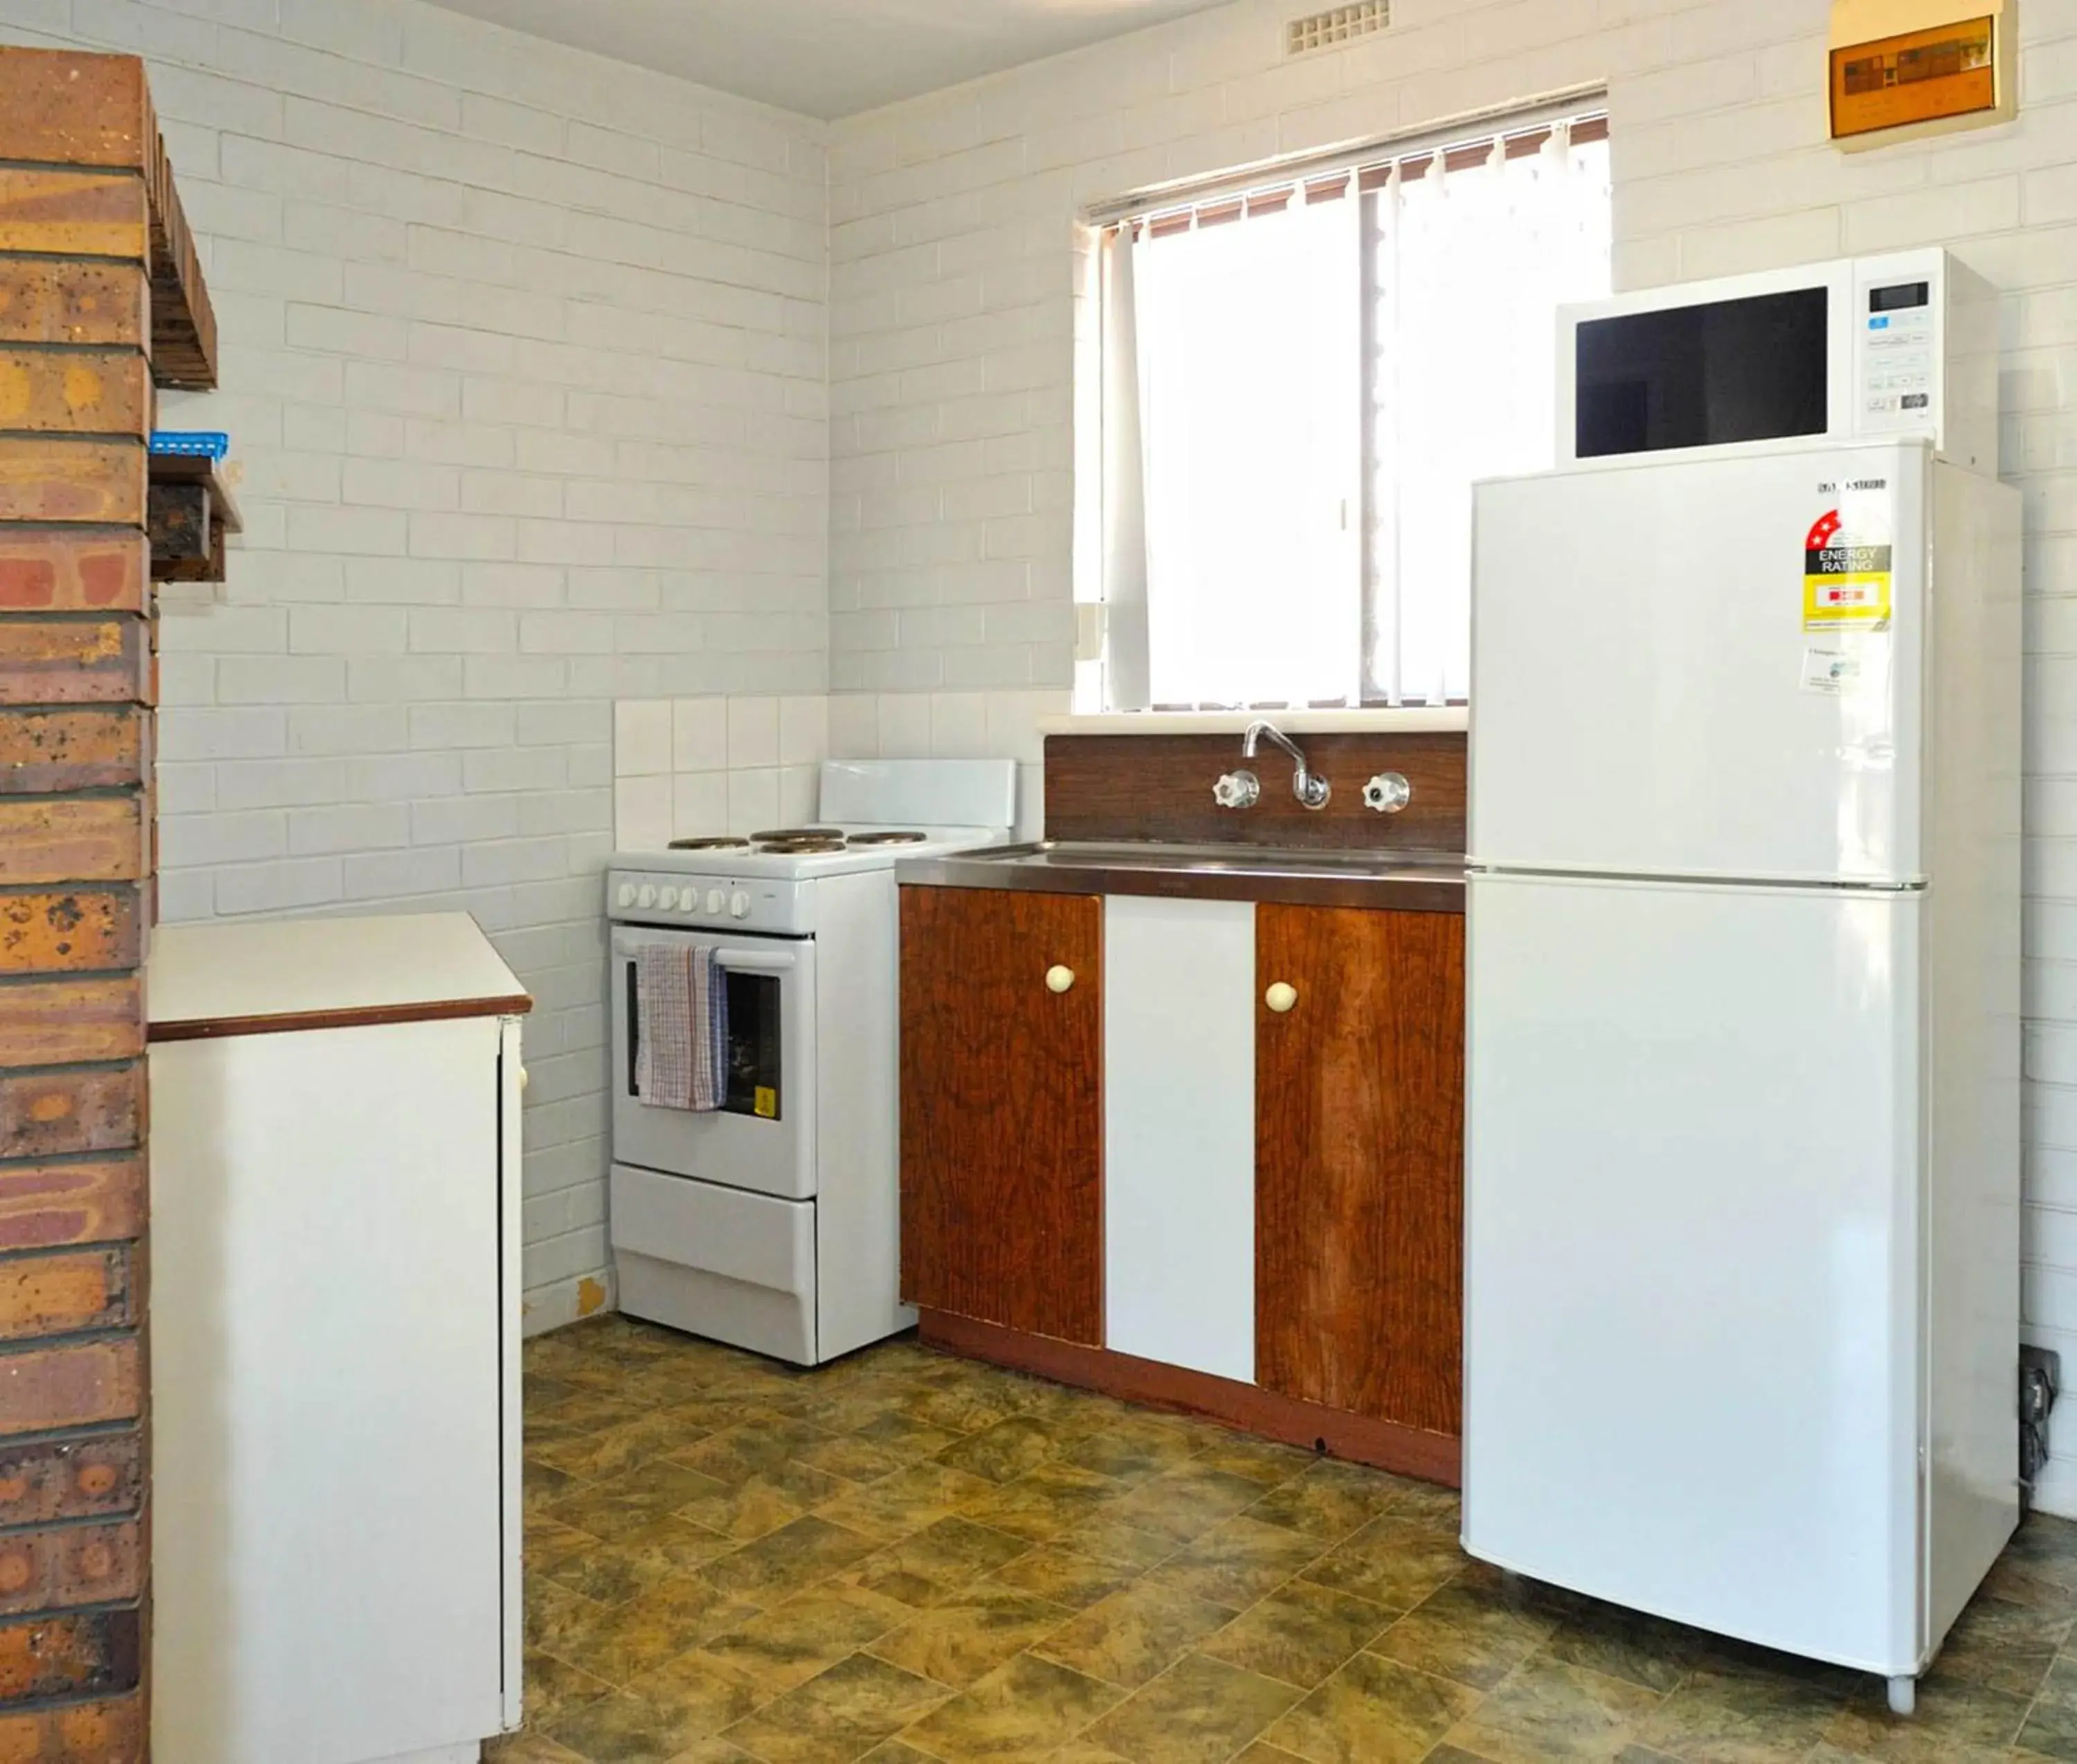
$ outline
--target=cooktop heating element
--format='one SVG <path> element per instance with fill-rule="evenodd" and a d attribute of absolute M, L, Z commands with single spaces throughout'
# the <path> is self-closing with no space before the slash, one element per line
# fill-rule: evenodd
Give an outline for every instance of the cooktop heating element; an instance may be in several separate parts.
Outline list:
<path fill-rule="evenodd" d="M 668 842 L 668 849 L 692 851 L 747 850 L 751 842 L 743 838 L 727 836 L 710 836 L 673 839 Z"/>
<path fill-rule="evenodd" d="M 930 836 L 920 831 L 890 830 L 851 835 L 848 842 L 852 847 L 868 847 L 905 845 L 924 842 Z"/>

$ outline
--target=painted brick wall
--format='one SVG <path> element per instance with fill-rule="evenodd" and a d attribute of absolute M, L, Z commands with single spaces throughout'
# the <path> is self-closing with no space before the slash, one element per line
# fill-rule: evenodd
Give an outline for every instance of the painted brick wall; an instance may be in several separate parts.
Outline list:
<path fill-rule="evenodd" d="M 1390 35 L 1287 64 L 1277 41 L 1281 3 L 1244 3 L 839 124 L 832 135 L 832 684 L 842 694 L 1069 688 L 1074 335 L 1079 324 L 1074 220 L 1081 206 L 1149 185 L 1438 121 L 1471 109 L 1605 80 L 1613 115 L 1617 282 L 1628 287 L 1922 243 L 1946 243 L 2004 290 L 2004 468 L 2025 493 L 2029 536 L 2026 1309 L 2032 1337 L 2063 1350 L 2077 1379 L 2077 6 L 2054 0 L 2021 7 L 2023 116 L 2012 127 L 1863 155 L 1841 156 L 1825 142 L 1823 0 L 1402 0 Z M 2048 1501 L 2077 1513 L 2077 1418 L 2066 1412 Z M 894 718 L 913 744 L 929 716 Z M 839 697 L 832 729 L 855 722 Z"/>
<path fill-rule="evenodd" d="M 530 1328 L 574 1315 L 582 1280 L 604 1272 L 604 1023 L 600 868 L 611 843 L 613 700 L 715 693 L 820 693 L 826 683 L 826 185 L 823 126 L 401 0 L 0 0 L 0 40 L 125 49 L 144 54 L 222 323 L 223 391 L 164 400 L 164 423 L 233 431 L 248 530 L 225 590 L 200 603 L 165 596 L 160 784 L 165 917 L 459 906 L 476 913 L 539 1001 L 527 1026 L 527 1219 Z"/>

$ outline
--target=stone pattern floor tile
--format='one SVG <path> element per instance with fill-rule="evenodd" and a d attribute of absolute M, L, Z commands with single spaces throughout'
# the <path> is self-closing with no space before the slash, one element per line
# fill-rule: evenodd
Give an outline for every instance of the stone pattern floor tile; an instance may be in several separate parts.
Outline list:
<path fill-rule="evenodd" d="M 1455 1492 L 893 1342 L 809 1372 L 618 1317 L 541 1337 L 526 1346 L 527 1727 L 485 1749 L 489 1764 L 2077 1764 L 2077 1525 L 2038 1518 L 2023 1526 L 1924 1679 L 1914 1719 L 1890 1716 L 1879 1680 L 1720 1638 L 1505 1575 L 1461 1554 Z"/>

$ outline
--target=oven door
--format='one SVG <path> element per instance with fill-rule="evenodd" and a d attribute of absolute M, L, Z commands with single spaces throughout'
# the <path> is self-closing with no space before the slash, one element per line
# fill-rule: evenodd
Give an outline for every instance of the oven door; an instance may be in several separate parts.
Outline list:
<path fill-rule="evenodd" d="M 618 1163 L 780 1197 L 805 1199 L 816 1193 L 814 946 L 811 938 L 718 934 L 616 925 L 611 937 L 612 1106 L 613 1157 Z M 651 942 L 716 947 L 728 988 L 729 1080 L 726 1105 L 718 1113 L 697 1113 L 650 1106 L 636 1094 L 635 1075 L 641 1025 L 637 951 Z"/>

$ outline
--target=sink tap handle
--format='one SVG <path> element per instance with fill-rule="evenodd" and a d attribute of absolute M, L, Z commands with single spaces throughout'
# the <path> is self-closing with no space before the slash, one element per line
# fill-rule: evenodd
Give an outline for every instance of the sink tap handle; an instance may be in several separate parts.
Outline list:
<path fill-rule="evenodd" d="M 1248 770 L 1223 775 L 1213 786 L 1214 801 L 1220 808 L 1232 810 L 1244 809 L 1254 806 L 1259 800 L 1260 793 L 1259 781 L 1255 774 Z"/>

